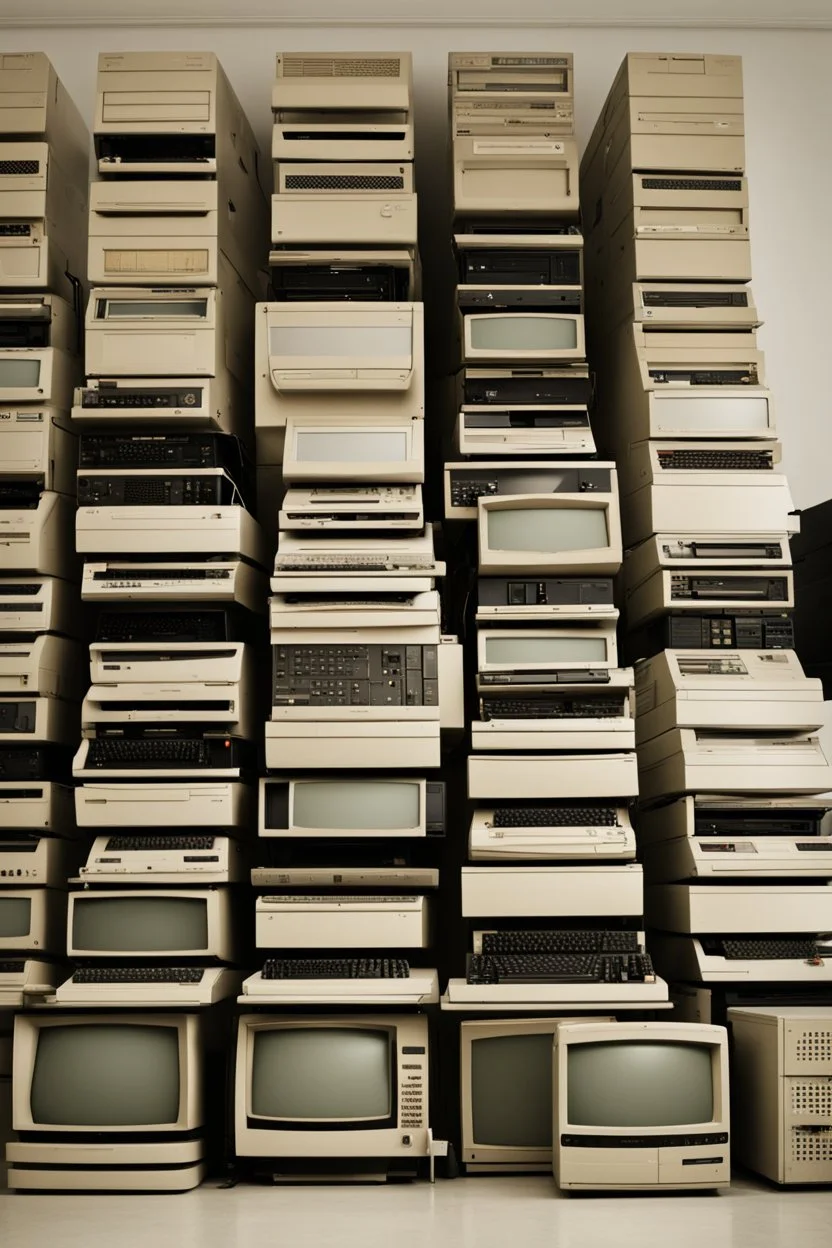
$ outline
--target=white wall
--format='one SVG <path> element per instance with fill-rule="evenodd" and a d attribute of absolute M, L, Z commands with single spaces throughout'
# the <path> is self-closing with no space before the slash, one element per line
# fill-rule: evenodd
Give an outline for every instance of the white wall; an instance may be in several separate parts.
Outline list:
<path fill-rule="evenodd" d="M 196 26 L 190 29 L 117 28 L 4 30 L 5 50 L 45 50 L 88 121 L 92 114 L 98 51 L 169 48 L 217 51 L 267 154 L 269 149 L 270 90 L 277 49 L 409 49 L 413 51 L 417 93 L 417 172 L 423 215 L 422 248 L 427 270 L 447 263 L 446 62 L 448 50 L 551 48 L 574 52 L 579 141 L 585 143 L 623 53 L 630 50 L 700 50 L 741 54 L 744 61 L 748 163 L 755 300 L 766 322 L 759 335 L 767 356 L 768 380 L 776 396 L 786 469 L 797 507 L 807 507 L 832 495 L 832 414 L 829 410 L 827 368 L 832 352 L 828 307 L 832 284 L 832 234 L 828 220 L 832 196 L 832 161 L 828 160 L 832 125 L 832 31 L 586 29 L 405 28 L 271 27 L 234 29 Z"/>

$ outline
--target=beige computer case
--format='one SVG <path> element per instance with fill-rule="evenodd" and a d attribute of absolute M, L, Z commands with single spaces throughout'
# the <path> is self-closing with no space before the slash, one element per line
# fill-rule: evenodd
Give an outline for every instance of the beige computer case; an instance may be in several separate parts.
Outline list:
<path fill-rule="evenodd" d="M 729 1009 L 728 1020 L 733 1042 L 732 1081 L 733 1117 L 733 1139 L 737 1161 L 778 1184 L 832 1183 L 832 1006 Z"/>

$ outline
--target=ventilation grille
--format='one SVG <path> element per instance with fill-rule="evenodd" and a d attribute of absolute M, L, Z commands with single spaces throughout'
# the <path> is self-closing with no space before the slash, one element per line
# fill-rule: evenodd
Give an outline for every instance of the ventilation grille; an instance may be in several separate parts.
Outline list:
<path fill-rule="evenodd" d="M 791 1156 L 793 1161 L 797 1163 L 832 1163 L 832 1128 L 815 1131 L 809 1131 L 793 1128 L 791 1132 Z"/>
<path fill-rule="evenodd" d="M 642 188 L 650 190 L 677 191 L 740 191 L 742 187 L 741 179 L 676 178 L 665 177 L 642 178 Z"/>
<path fill-rule="evenodd" d="M 400 58 L 374 58 L 368 59 L 346 58 L 321 58 L 285 57 L 283 61 L 283 77 L 300 78 L 305 77 L 326 78 L 355 77 L 364 78 L 399 78 L 401 70 Z"/>
<path fill-rule="evenodd" d="M 794 1061 L 814 1064 L 821 1062 L 828 1063 L 832 1062 L 832 1027 L 815 1030 L 806 1029 L 794 1036 L 793 1041 Z"/>
<path fill-rule="evenodd" d="M 800 1119 L 811 1117 L 826 1119 L 829 1127 L 832 1132 L 832 1079 L 789 1079 L 790 1088 L 791 1110 L 793 1116 Z"/>
<path fill-rule="evenodd" d="M 310 175 L 288 174 L 285 179 L 285 189 L 303 191 L 399 191 L 404 190 L 404 177 L 400 175 Z"/>
<path fill-rule="evenodd" d="M 38 173 L 40 168 L 40 162 L 37 160 L 0 160 L 0 175 L 6 176 L 15 175 L 34 175 Z"/>
<path fill-rule="evenodd" d="M 724 471 L 751 470 L 768 470 L 774 467 L 773 458 L 770 451 L 752 451 L 684 450 L 658 451 L 658 466 L 664 470 L 687 470 L 691 469 Z"/>

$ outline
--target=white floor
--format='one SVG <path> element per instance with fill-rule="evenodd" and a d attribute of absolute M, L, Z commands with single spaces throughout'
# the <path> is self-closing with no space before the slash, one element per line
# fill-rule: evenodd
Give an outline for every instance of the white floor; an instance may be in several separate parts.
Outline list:
<path fill-rule="evenodd" d="M 272 1188 L 244 1185 L 228 1190 L 209 1183 L 191 1194 L 163 1196 L 43 1196 L 0 1193 L 0 1246 L 9 1248 L 272 1248 L 453 1248 L 656 1248 L 829 1248 L 832 1243 L 832 1190 L 779 1190 L 740 1179 L 723 1195 L 602 1197 L 559 1197 L 548 1178 L 471 1179 L 387 1187 Z"/>

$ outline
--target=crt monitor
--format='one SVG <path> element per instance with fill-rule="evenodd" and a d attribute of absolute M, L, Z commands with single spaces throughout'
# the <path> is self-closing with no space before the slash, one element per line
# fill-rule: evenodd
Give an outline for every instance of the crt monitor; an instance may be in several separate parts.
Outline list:
<path fill-rule="evenodd" d="M 555 1034 L 553 1057 L 553 1157 L 555 1178 L 561 1188 L 608 1189 L 717 1188 L 730 1182 L 727 1030 L 723 1027 L 690 1023 L 631 1022 L 627 1023 L 571 1023 L 562 1025 Z"/>
<path fill-rule="evenodd" d="M 417 777 L 355 779 L 353 775 L 324 774 L 307 778 L 269 777 L 260 781 L 260 835 L 268 837 L 316 838 L 416 838 L 444 831 L 444 784 Z"/>
<path fill-rule="evenodd" d="M 552 1164 L 552 1039 L 562 1019 L 549 1018 L 463 1021 L 460 1030 L 460 1077 L 463 1161 L 468 1173 L 550 1172 Z"/>
<path fill-rule="evenodd" d="M 479 568 L 482 575 L 526 572 L 547 575 L 570 574 L 612 575 L 619 570 L 623 558 L 618 498 L 616 492 L 604 495 L 527 495 L 481 496 L 478 501 Z"/>
<path fill-rule="evenodd" d="M 115 1134 L 189 1132 L 203 1126 L 200 1030 L 198 1015 L 146 1013 L 130 1015 L 108 1012 L 58 1016 L 19 1015 L 15 1018 L 13 1057 L 13 1128 L 18 1133 L 43 1132 L 55 1137 L 97 1133 Z"/>
<path fill-rule="evenodd" d="M 428 1114 L 428 1071 L 429 1049 L 427 1020 L 421 1015 L 309 1016 L 250 1014 L 239 1018 L 235 1075 L 235 1146 L 238 1156 L 348 1158 L 425 1158 L 429 1151 Z"/>
<path fill-rule="evenodd" d="M 203 889 L 143 889 L 133 890 L 86 891 L 70 894 L 67 927 L 67 953 L 70 958 L 213 958 L 233 961 L 233 930 L 230 889 L 225 888 Z"/>

